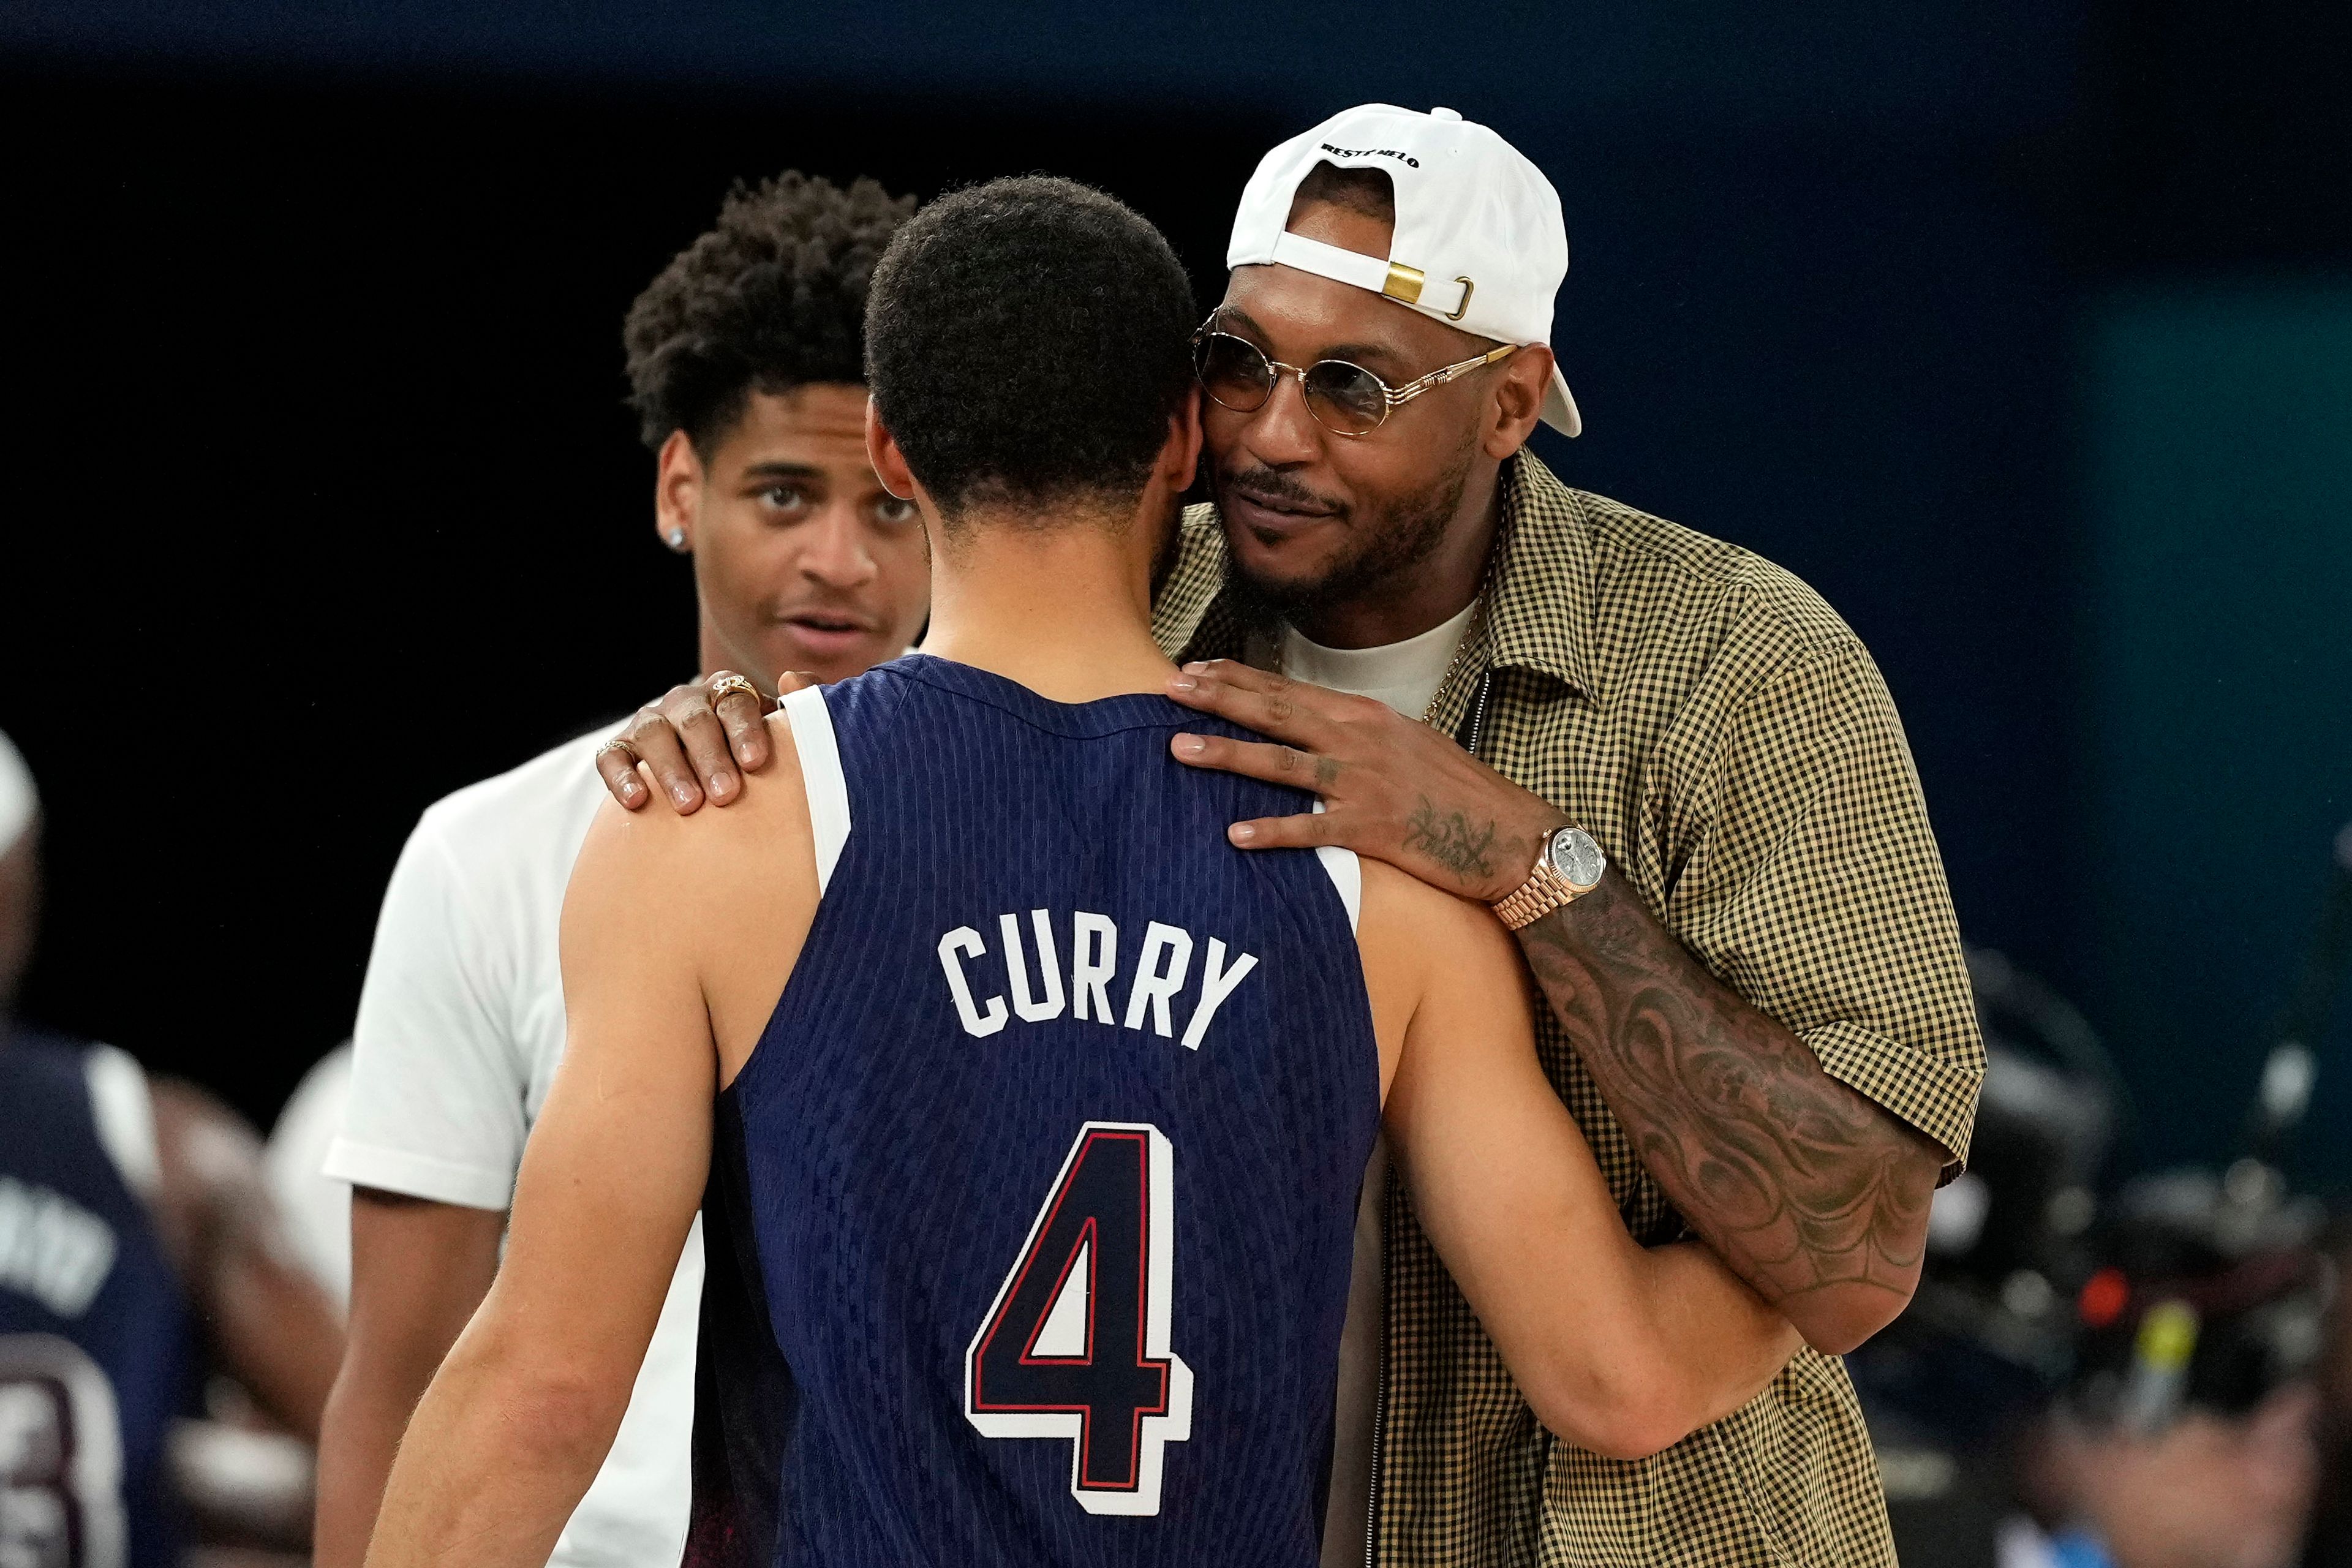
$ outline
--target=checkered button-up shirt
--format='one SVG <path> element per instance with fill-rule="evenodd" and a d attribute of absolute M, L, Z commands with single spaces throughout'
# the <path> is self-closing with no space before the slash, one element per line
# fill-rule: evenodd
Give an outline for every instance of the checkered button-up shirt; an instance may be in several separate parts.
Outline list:
<path fill-rule="evenodd" d="M 1471 662 L 1492 674 L 1479 754 L 1591 832 L 1655 915 L 1721 979 L 1804 1038 L 1830 1073 L 1927 1134 L 1964 1160 L 1983 1060 L 1951 904 L 1906 739 L 1879 673 L 1858 639 L 1802 582 L 1749 552 L 1563 485 L 1532 453 L 1510 463 L 1486 626 Z M 1378 1561 L 1452 1568 L 1655 1568 L 1666 1564 L 1860 1565 L 1893 1563 L 1883 1497 L 1864 1426 L 1842 1362 L 1805 1350 L 1746 1408 L 1643 1462 L 1612 1461 L 1557 1440 L 1539 1425 L 1416 1222 L 1401 1183 L 1389 1196 L 1385 1361 L 1375 1480 Z M 1584 1130 L 1630 1229 L 1652 1245 L 1685 1232 L 1553 1016 L 1540 1016 L 1538 1048 L 1552 1083 Z M 1213 508 L 1188 511 L 1181 552 L 1155 609 L 1160 642 L 1180 658 L 1242 658 L 1249 637 L 1223 589 L 1227 554 Z M 1480 681 L 1458 679 L 1443 697 L 1434 721 L 1459 735 Z"/>

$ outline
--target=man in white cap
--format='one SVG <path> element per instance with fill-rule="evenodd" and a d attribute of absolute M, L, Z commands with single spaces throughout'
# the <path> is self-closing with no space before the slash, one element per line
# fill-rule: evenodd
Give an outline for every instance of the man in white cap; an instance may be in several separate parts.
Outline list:
<path fill-rule="evenodd" d="M 1540 173 L 1493 132 L 1454 115 L 1374 106 L 1348 112 L 1268 154 L 1244 194 L 1228 257 L 1234 274 L 1200 353 L 1223 529 L 1198 528 L 1160 604 L 1160 630 L 1192 660 L 1178 698 L 1289 743 L 1179 741 L 1180 759 L 1271 777 L 1313 776 L 1328 809 L 1318 817 L 1235 825 L 1239 846 L 1339 842 L 1496 907 L 1552 1005 L 1546 1063 L 1603 1156 L 1630 1225 L 1647 1241 L 1696 1230 L 1813 1343 L 1750 1409 L 1629 1472 L 1551 1446 L 1524 1419 L 1395 1192 L 1387 1215 L 1385 1383 L 1368 1510 L 1377 1546 L 1402 1556 L 1482 1562 L 1532 1536 L 1548 1560 L 1865 1563 L 1891 1559 L 1867 1442 L 1836 1355 L 1891 1321 L 1915 1286 L 1930 1192 L 1963 1156 L 1981 1059 L 1949 900 L 1899 722 L 1860 642 L 1804 584 L 1749 553 L 1563 486 L 1521 445 L 1538 417 L 1573 437 L 1581 421 L 1548 342 L 1568 252 L 1558 197 Z M 1479 353 L 1500 358 L 1499 374 L 1454 370 Z"/>
<path fill-rule="evenodd" d="M 1931 1192 L 1964 1161 L 1982 1059 L 1952 908 L 1902 726 L 1866 649 L 1804 584 L 1751 553 L 1563 484 L 1524 445 L 1539 419 L 1573 437 L 1581 422 L 1550 346 L 1553 300 L 1568 261 L 1561 206 L 1548 180 L 1497 134 L 1454 113 L 1370 105 L 1345 112 L 1268 153 L 1245 190 L 1232 237 L 1230 287 L 1197 339 L 1212 506 L 1194 509 L 1156 602 L 1156 634 L 1186 665 L 1171 695 L 1284 743 L 1180 737 L 1180 760 L 1315 787 L 1325 813 L 1234 826 L 1236 846 L 1340 845 L 1496 906 L 1549 1001 L 1539 1043 L 1553 1086 L 1584 1127 L 1633 1235 L 1654 1244 L 1695 1232 L 1798 1326 L 1811 1345 L 1747 1409 L 1638 1465 L 1608 1462 L 1552 1439 L 1526 1405 L 1379 1161 L 1368 1186 L 1335 1455 L 1326 1563 L 1891 1563 L 1884 1504 L 1860 1412 L 1838 1357 L 1895 1317 L 1916 1285 Z M 685 688 L 639 723 L 678 731 L 694 773 L 734 785 L 721 719 L 740 735 L 751 714 Z"/>

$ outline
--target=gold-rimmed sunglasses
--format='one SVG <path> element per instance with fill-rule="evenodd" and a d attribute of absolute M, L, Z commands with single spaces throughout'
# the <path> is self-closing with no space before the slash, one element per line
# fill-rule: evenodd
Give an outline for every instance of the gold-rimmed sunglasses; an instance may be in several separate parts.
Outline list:
<path fill-rule="evenodd" d="M 1275 361 L 1246 339 L 1217 330 L 1214 312 L 1194 333 L 1192 348 L 1195 371 L 1205 395 L 1221 406 L 1240 413 L 1254 413 L 1265 406 L 1282 375 L 1297 376 L 1309 415 L 1324 428 L 1337 435 L 1358 438 L 1376 429 L 1393 409 L 1434 388 L 1515 353 L 1520 345 L 1505 345 L 1481 355 L 1434 370 L 1400 387 L 1391 387 L 1377 374 L 1346 360 L 1328 359 L 1303 367 Z"/>

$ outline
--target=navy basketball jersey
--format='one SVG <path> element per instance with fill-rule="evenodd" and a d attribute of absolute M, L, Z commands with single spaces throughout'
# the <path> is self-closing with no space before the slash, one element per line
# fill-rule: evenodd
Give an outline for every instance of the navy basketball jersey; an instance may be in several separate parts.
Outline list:
<path fill-rule="evenodd" d="M 19 1031 L 0 1040 L 0 1562 L 53 1568 L 165 1568 L 178 1560 L 164 1479 L 164 1444 L 184 1388 L 186 1318 L 181 1294 L 154 1234 L 146 1206 L 109 1150 L 92 1089 L 94 1050 Z M 144 1115 L 143 1080 L 133 1080 L 141 1095 L 130 1109 Z"/>
<path fill-rule="evenodd" d="M 917 656 L 786 701 L 809 792 L 823 898 L 790 981 L 751 1058 L 721 1098 L 706 1225 L 710 1259 L 698 1395 L 693 1564 L 1263 1564 L 1308 1568 L 1317 1562 L 1358 1193 L 1379 1120 L 1378 1054 L 1355 937 L 1358 864 L 1344 851 L 1238 852 L 1223 837 L 1230 822 L 1301 810 L 1298 794 L 1176 763 L 1169 742 L 1181 730 L 1231 731 L 1152 695 L 1064 706 L 972 667 Z"/>

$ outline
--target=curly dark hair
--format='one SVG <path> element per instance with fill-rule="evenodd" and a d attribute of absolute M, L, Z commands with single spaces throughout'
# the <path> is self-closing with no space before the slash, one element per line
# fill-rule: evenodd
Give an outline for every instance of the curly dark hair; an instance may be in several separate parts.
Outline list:
<path fill-rule="evenodd" d="M 981 504 L 1028 506 L 1083 493 L 1132 502 L 1168 437 L 1168 422 L 1192 384 L 1188 347 L 1195 310 L 1188 276 L 1166 240 L 1150 223 L 1109 195 L 1065 179 L 1030 174 L 995 181 L 940 197 L 903 226 L 873 273 L 866 326 L 867 380 L 878 409 L 916 475 L 945 513 Z"/>
<path fill-rule="evenodd" d="M 633 303 L 623 328 L 632 405 L 646 446 L 657 450 L 673 430 L 684 429 L 707 461 L 713 443 L 741 416 L 751 392 L 781 393 L 806 384 L 860 384 L 864 379 L 861 337 L 867 288 L 877 260 L 917 205 L 914 197 L 895 197 L 871 179 L 858 179 L 845 191 L 824 180 L 788 172 L 750 187 L 738 181 L 725 198 L 716 225 L 675 258 Z"/>

